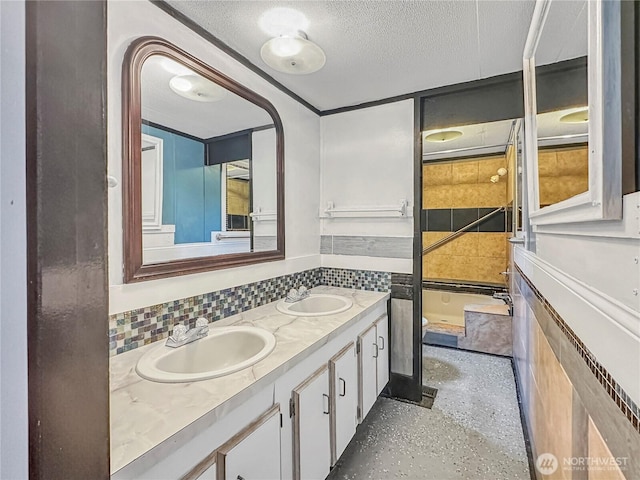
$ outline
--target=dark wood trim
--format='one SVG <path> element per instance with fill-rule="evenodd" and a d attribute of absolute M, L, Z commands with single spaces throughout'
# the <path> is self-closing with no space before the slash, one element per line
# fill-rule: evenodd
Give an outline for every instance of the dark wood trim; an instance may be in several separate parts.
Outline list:
<path fill-rule="evenodd" d="M 417 401 L 422 400 L 422 291 L 422 270 L 423 266 L 422 257 L 422 232 L 420 219 L 422 207 L 423 181 L 422 148 L 423 137 L 421 132 L 422 114 L 422 99 L 415 98 L 414 103 L 414 208 L 413 275 L 412 281 L 413 293 L 413 382 L 406 386 L 412 388 L 404 397 L 410 400 Z"/>
<path fill-rule="evenodd" d="M 621 122 L 622 164 L 622 195 L 640 190 L 640 184 L 636 181 L 639 175 L 637 161 L 638 156 L 637 147 L 637 128 L 638 118 L 636 110 L 638 99 L 637 66 L 636 62 L 638 46 L 637 42 L 638 36 L 637 13 L 640 9 L 638 2 L 624 2 L 620 3 L 621 13 L 621 73 L 621 112 L 622 118 Z"/>
<path fill-rule="evenodd" d="M 105 1 L 80 2 L 59 1 L 55 2 L 26 2 L 26 159 L 27 197 L 27 301 L 29 436 L 29 479 L 108 479 L 110 474 L 109 373 L 108 339 L 106 333 L 108 313 L 107 242 L 107 104 L 107 17 Z"/>
<path fill-rule="evenodd" d="M 188 139 L 204 143 L 206 142 L 206 140 L 196 136 L 188 134 L 172 128 L 143 119 L 141 119 L 141 123 L 148 126 L 155 128 L 177 135 L 184 137 Z"/>
<path fill-rule="evenodd" d="M 208 138 L 201 141 L 208 143 L 226 139 L 229 138 L 259 131 L 262 131 L 270 129 L 275 128 L 275 125 L 269 124 L 243 130 L 226 134 Z"/>
<path fill-rule="evenodd" d="M 149 0 L 153 4 L 178 21 L 193 31 L 247 68 L 314 113 L 320 115 L 320 110 L 288 88 L 279 82 L 244 56 L 215 36 L 191 19 L 171 6 L 163 0 Z"/>
<path fill-rule="evenodd" d="M 359 104 L 320 111 L 319 115 L 324 116 L 337 114 L 396 102 L 411 99 L 426 97 L 432 97 L 470 90 L 483 86 L 487 86 L 514 81 L 522 81 L 522 72 L 518 71 L 488 78 L 427 89 L 399 95 L 361 103 Z"/>
<path fill-rule="evenodd" d="M 123 208 L 124 282 L 128 283 L 228 268 L 285 259 L 284 160 L 284 133 L 281 119 L 276 109 L 269 101 L 174 45 L 163 39 L 155 37 L 143 37 L 134 41 L 129 47 L 124 57 L 122 80 L 123 142 L 123 176 L 122 180 Z M 277 249 L 272 251 L 228 254 L 171 261 L 147 265 L 143 265 L 141 195 L 141 113 L 140 82 L 142 67 L 148 56 L 160 54 L 186 66 L 197 73 L 264 109 L 271 115 L 276 131 L 277 195 Z"/>
<path fill-rule="evenodd" d="M 422 98 L 416 97 L 414 101 L 414 181 L 413 216 L 414 220 L 413 243 L 413 265 L 411 279 L 411 293 L 413 325 L 412 334 L 412 367 L 413 371 L 411 376 L 394 373 L 390 368 L 389 381 L 387 391 L 391 396 L 416 402 L 422 401 L 422 259 L 422 226 L 420 221 L 422 213 L 422 183 L 423 173 L 422 150 Z M 391 320 L 391 300 L 389 300 L 387 311 L 388 315 Z M 392 345 L 392 329 L 389 327 L 389 344 Z M 394 295 L 394 298 L 401 298 L 405 295 L 398 296 Z"/>

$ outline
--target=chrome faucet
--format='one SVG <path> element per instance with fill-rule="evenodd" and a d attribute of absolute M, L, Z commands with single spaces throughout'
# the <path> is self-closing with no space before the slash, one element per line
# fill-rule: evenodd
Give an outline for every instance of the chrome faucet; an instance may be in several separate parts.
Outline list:
<path fill-rule="evenodd" d="M 310 294 L 306 287 L 300 286 L 297 290 L 294 288 L 289 291 L 284 301 L 288 303 L 293 303 L 301 300 L 309 296 Z"/>
<path fill-rule="evenodd" d="M 513 310 L 514 308 L 512 299 L 508 292 L 496 292 L 493 294 L 493 298 L 502 300 L 508 307 L 509 316 L 513 316 Z"/>
<path fill-rule="evenodd" d="M 201 317 L 196 320 L 196 323 L 194 328 L 189 329 L 185 326 L 181 324 L 176 324 L 173 329 L 172 334 L 167 340 L 165 344 L 167 347 L 176 348 L 187 344 L 207 336 L 209 329 L 207 319 Z"/>

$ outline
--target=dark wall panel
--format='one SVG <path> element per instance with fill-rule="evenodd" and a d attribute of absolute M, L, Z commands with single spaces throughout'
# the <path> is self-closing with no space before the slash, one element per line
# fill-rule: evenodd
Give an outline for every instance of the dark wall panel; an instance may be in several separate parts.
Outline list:
<path fill-rule="evenodd" d="M 524 116 L 522 73 L 518 72 L 497 77 L 491 79 L 475 81 L 434 90 L 428 92 L 426 96 L 422 98 L 422 131 L 439 128 L 497 121 L 518 118 Z"/>
<path fill-rule="evenodd" d="M 83 2 L 59 1 L 55 2 L 27 2 L 27 76 L 28 287 L 29 411 L 29 466 L 31 479 L 105 479 L 109 477 L 109 377 L 107 324 L 108 316 L 106 219 L 106 4 L 102 1 Z"/>
<path fill-rule="evenodd" d="M 498 121 L 524 117 L 524 96 L 522 72 L 512 73 L 475 81 L 438 88 L 424 92 L 422 99 L 422 131 L 432 129 Z M 586 57 L 579 58 L 536 68 L 538 111 L 543 112 L 560 108 L 582 105 L 587 103 L 587 66 Z"/>

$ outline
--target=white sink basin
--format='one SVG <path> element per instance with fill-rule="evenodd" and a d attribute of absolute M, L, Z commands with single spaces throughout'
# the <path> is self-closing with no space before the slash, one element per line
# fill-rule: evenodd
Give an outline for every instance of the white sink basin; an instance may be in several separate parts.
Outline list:
<path fill-rule="evenodd" d="M 260 328 L 245 326 L 211 328 L 207 337 L 177 348 L 166 347 L 164 344 L 150 350 L 141 357 L 136 366 L 137 373 L 142 377 L 152 381 L 168 383 L 177 383 L 199 381 L 227 375 L 248 367 L 265 358 L 275 348 L 276 338 L 269 332 Z"/>
<path fill-rule="evenodd" d="M 327 294 L 311 294 L 307 298 L 293 303 L 289 303 L 282 300 L 276 306 L 277 310 L 283 313 L 294 316 L 322 316 L 335 314 L 343 312 L 352 307 L 353 303 L 351 299 L 343 296 Z"/>

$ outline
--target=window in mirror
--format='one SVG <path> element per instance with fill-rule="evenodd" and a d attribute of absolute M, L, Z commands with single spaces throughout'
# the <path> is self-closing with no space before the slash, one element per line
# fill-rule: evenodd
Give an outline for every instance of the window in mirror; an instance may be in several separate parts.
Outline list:
<path fill-rule="evenodd" d="M 143 39 L 131 46 L 125 62 L 125 153 L 125 171 L 130 173 L 125 191 L 125 236 L 127 281 L 159 277 L 283 258 L 284 232 L 282 221 L 283 154 L 281 121 L 269 102 L 173 46 L 156 39 Z"/>

